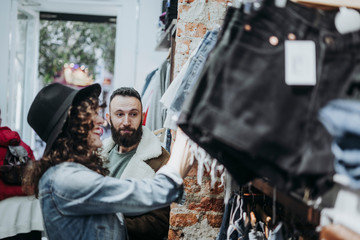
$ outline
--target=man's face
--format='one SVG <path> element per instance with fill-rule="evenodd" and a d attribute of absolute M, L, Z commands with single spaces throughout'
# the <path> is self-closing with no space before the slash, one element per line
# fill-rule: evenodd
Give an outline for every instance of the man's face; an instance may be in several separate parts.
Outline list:
<path fill-rule="evenodd" d="M 109 115 L 107 115 L 107 119 L 111 125 L 112 137 L 115 142 L 120 146 L 126 147 L 130 147 L 140 142 L 142 134 L 142 127 L 141 129 L 142 121 L 142 113 L 141 102 L 137 98 L 129 96 L 121 96 L 119 95 L 114 97 L 110 103 L 109 108 Z"/>

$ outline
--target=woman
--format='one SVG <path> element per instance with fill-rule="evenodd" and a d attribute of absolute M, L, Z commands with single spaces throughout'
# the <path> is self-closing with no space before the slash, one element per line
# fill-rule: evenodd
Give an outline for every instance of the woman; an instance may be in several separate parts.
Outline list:
<path fill-rule="evenodd" d="M 36 132 L 46 143 L 45 151 L 41 160 L 34 163 L 29 169 L 23 181 L 24 189 L 33 190 L 40 200 L 46 231 L 50 240 L 57 239 L 128 239 L 122 213 L 137 215 L 159 208 L 167 206 L 172 202 L 181 200 L 183 193 L 182 179 L 190 169 L 187 151 L 183 151 L 187 141 L 186 137 L 181 134 L 177 140 L 178 146 L 170 159 L 168 164 L 158 171 L 157 175 L 153 179 L 143 180 L 120 180 L 105 176 L 109 172 L 103 166 L 103 162 L 97 150 L 102 146 L 100 138 L 102 125 L 104 121 L 98 114 L 100 108 L 98 98 L 101 91 L 100 85 L 95 84 L 77 91 L 60 84 L 52 84 L 42 89 L 32 103 L 28 116 L 28 122 Z"/>

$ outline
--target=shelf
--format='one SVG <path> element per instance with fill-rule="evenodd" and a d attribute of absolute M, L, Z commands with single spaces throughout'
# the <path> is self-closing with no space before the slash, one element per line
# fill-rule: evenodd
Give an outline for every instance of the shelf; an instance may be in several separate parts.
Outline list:
<path fill-rule="evenodd" d="M 164 33 L 161 36 L 155 49 L 157 51 L 168 51 L 171 46 L 171 36 L 175 34 L 176 28 L 177 19 L 173 19 L 171 23 Z"/>
<path fill-rule="evenodd" d="M 312 225 L 315 226 L 319 225 L 320 221 L 320 210 L 315 208 L 312 204 L 304 201 L 276 190 L 277 189 L 270 185 L 265 181 L 261 179 L 256 179 L 251 182 L 251 186 L 255 188 L 271 198 L 274 198 L 274 193 L 275 195 L 276 201 L 282 205 L 287 209 L 292 212 L 292 214 L 296 215 L 299 219 Z"/>

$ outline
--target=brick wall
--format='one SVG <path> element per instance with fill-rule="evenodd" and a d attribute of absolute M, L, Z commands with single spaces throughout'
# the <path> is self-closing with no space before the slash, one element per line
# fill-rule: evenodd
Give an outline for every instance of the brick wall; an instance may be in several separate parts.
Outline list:
<path fill-rule="evenodd" d="M 179 0 L 178 5 L 178 11 L 176 45 L 175 58 L 174 75 L 176 76 L 179 72 L 191 53 L 201 41 L 207 30 L 212 30 L 217 27 L 220 27 L 223 21 L 225 14 L 228 0 Z"/>
<path fill-rule="evenodd" d="M 197 184 L 197 165 L 195 164 L 184 181 L 186 196 L 186 201 L 184 205 L 179 205 L 174 202 L 171 206 L 169 239 L 173 240 L 184 239 L 194 240 L 199 239 L 215 239 L 218 234 L 222 219 L 224 206 L 223 202 L 224 194 L 224 188 L 219 186 L 221 181 L 217 181 L 213 189 L 210 188 L 210 177 L 208 173 L 204 174 L 201 186 Z"/>
<path fill-rule="evenodd" d="M 201 186 L 197 184 L 197 165 L 195 165 L 185 180 L 186 201 L 184 205 L 172 204 L 172 208 L 170 216 L 170 224 L 169 239 L 173 240 L 184 239 L 198 240 L 199 239 L 215 239 L 218 234 L 222 219 L 224 204 L 223 205 L 224 192 L 223 187 L 219 187 L 220 181 L 216 182 L 214 189 L 210 189 L 210 177 L 208 173 L 204 175 Z M 174 77 L 177 75 L 188 58 L 190 53 L 194 50 L 201 41 L 207 30 L 211 30 L 222 25 L 226 10 L 227 1 L 223 0 L 179 0 L 178 5 L 178 14 L 176 38 L 176 47 L 174 59 Z"/>

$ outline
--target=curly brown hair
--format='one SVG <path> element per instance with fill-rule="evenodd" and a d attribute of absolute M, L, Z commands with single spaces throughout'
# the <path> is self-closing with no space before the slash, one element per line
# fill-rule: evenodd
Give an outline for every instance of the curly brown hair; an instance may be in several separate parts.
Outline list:
<path fill-rule="evenodd" d="M 77 162 L 102 175 L 108 175 L 109 171 L 104 166 L 105 161 L 100 156 L 99 152 L 90 145 L 88 139 L 90 131 L 94 128 L 94 116 L 96 116 L 98 109 L 106 106 L 99 106 L 99 100 L 94 96 L 90 96 L 75 103 L 69 109 L 67 119 L 62 131 L 50 149 L 39 161 L 35 161 L 27 167 L 22 183 L 24 191 L 29 194 L 34 194 L 38 198 L 38 184 L 43 174 L 52 166 L 65 162 Z"/>

